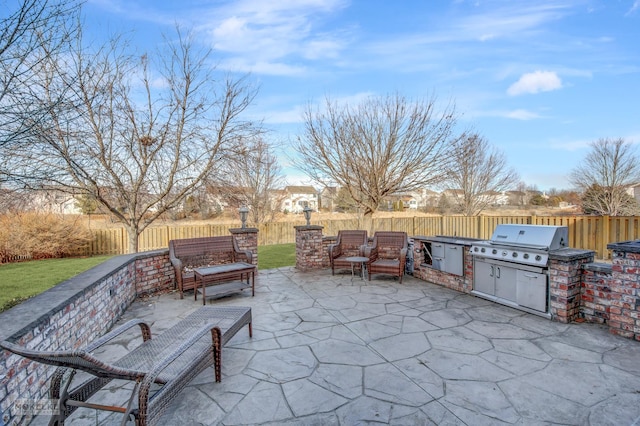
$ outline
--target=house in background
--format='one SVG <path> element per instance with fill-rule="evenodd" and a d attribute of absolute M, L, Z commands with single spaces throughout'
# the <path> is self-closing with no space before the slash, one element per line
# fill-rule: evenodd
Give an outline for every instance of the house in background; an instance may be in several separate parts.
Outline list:
<path fill-rule="evenodd" d="M 305 206 L 309 206 L 314 211 L 318 211 L 318 192 L 313 186 L 287 186 L 284 190 L 286 194 L 282 203 L 282 210 L 286 212 L 298 213 L 302 213 Z"/>
<path fill-rule="evenodd" d="M 331 212 L 335 211 L 336 207 L 335 202 L 336 202 L 336 198 L 338 194 L 338 187 L 325 187 L 320 191 L 319 209 L 326 211 Z"/>

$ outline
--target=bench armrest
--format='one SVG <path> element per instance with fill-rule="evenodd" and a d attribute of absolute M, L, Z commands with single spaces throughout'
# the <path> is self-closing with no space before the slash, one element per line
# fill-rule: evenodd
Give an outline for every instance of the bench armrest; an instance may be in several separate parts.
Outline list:
<path fill-rule="evenodd" d="M 246 250 L 244 251 L 239 251 L 238 254 L 240 254 L 242 256 L 246 257 L 247 263 L 252 264 L 253 264 L 253 254 L 250 250 Z"/>
<path fill-rule="evenodd" d="M 118 327 L 92 342 L 83 349 L 87 352 L 91 352 L 118 336 L 125 332 L 136 325 L 140 327 L 143 341 L 148 341 L 151 337 L 151 331 L 149 325 L 143 321 L 139 319 L 133 319 Z"/>
<path fill-rule="evenodd" d="M 341 245 L 337 244 L 332 244 L 328 246 L 329 255 L 330 259 L 334 259 L 339 256 L 340 256 L 341 252 Z"/>

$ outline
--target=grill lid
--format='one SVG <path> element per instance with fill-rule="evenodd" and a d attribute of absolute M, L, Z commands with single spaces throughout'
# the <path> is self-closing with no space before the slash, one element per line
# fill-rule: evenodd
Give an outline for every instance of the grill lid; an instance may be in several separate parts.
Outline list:
<path fill-rule="evenodd" d="M 513 224 L 501 224 L 496 227 L 490 241 L 493 244 L 533 248 L 545 250 L 554 250 L 566 247 L 568 246 L 568 228 L 564 226 L 531 225 Z"/>

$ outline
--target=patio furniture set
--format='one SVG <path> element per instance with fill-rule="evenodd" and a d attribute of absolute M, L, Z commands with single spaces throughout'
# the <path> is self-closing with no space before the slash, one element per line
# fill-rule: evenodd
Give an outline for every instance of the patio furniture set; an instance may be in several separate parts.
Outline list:
<path fill-rule="evenodd" d="M 168 406 L 193 378 L 212 365 L 217 383 L 221 380 L 221 348 L 246 324 L 252 337 L 252 324 L 251 309 L 246 307 L 203 306 L 166 331 L 152 337 L 150 325 L 139 319 L 129 321 L 80 349 L 45 351 L 33 350 L 6 340 L 0 342 L 0 347 L 31 360 L 57 367 L 51 379 L 49 387 L 50 399 L 58 401 L 49 424 L 60 425 L 78 408 L 83 407 L 122 413 L 122 425 L 133 418 L 138 425 L 156 425 Z M 254 296 L 256 268 L 251 251 L 240 251 L 233 236 L 171 240 L 169 244 L 169 257 L 175 271 L 176 282 L 182 300 L 184 291 L 194 290 L 194 299 L 201 293 L 204 305 L 208 297 L 218 297 L 249 288 Z M 376 232 L 370 246 L 366 231 L 339 231 L 337 242 L 329 247 L 332 275 L 336 268 L 351 268 L 352 276 L 357 265 L 361 277 L 367 269 L 370 281 L 372 273 L 391 274 L 402 279 L 407 251 L 407 234 L 403 232 Z M 142 343 L 115 361 L 109 362 L 98 358 L 95 354 L 101 347 L 137 326 L 140 330 Z M 90 398 L 114 379 L 134 382 L 128 401 L 125 406 L 108 405 L 91 402 Z M 79 384 L 71 386 L 77 371 L 85 372 Z"/>
<path fill-rule="evenodd" d="M 367 230 L 343 230 L 338 233 L 336 243 L 329 246 L 329 258 L 333 275 L 336 268 L 351 268 L 353 276 L 356 266 L 360 272 L 362 278 L 366 269 L 369 282 L 372 274 L 388 274 L 399 278 L 401 284 L 404 273 L 408 246 L 408 238 L 406 232 L 393 231 L 375 232 L 371 246 L 368 242 Z"/>

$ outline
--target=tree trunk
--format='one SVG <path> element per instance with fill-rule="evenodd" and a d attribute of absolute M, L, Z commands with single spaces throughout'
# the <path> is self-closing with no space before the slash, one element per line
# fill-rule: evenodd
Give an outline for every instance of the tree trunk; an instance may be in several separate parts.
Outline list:
<path fill-rule="evenodd" d="M 128 253 L 137 253 L 139 248 L 139 233 L 137 227 L 130 225 L 126 225 L 125 228 L 127 232 L 128 236 Z"/>

